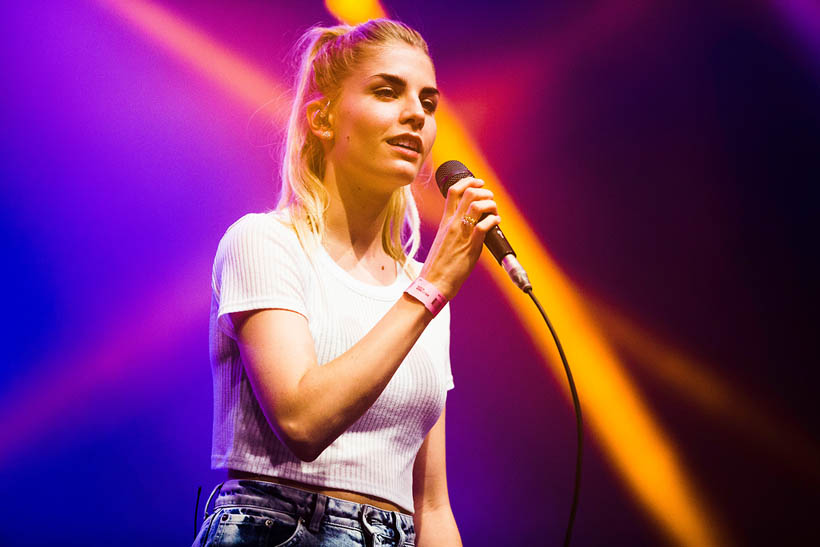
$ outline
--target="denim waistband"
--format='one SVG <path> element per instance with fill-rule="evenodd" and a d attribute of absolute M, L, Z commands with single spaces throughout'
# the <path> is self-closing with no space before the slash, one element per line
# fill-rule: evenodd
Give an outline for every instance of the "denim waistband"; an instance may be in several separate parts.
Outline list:
<path fill-rule="evenodd" d="M 316 532 L 322 522 L 357 528 L 362 528 L 372 534 L 378 533 L 390 535 L 394 533 L 402 540 L 414 545 L 415 537 L 412 516 L 396 511 L 390 511 L 366 504 L 361 504 L 293 487 L 270 482 L 245 479 L 236 479 L 226 481 L 216 487 L 209 498 L 209 503 L 215 493 L 214 509 L 230 506 L 254 506 L 286 513 L 302 519 L 311 531 Z M 205 509 L 207 514 L 208 502 Z"/>

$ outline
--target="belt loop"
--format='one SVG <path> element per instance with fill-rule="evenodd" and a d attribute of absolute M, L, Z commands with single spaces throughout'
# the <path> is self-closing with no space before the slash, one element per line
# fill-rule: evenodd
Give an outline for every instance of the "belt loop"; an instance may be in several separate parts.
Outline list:
<path fill-rule="evenodd" d="M 224 481 L 216 486 L 212 491 L 205 505 L 203 515 L 203 520 L 208 519 L 208 507 L 213 497 L 218 494 L 221 490 L 222 486 L 224 485 Z"/>
<path fill-rule="evenodd" d="M 309 526 L 309 530 L 314 533 L 318 533 L 319 529 L 325 510 L 328 498 L 325 494 L 317 493 L 313 510 Z"/>
<path fill-rule="evenodd" d="M 398 533 L 398 538 L 397 547 L 403 547 L 406 538 L 405 533 L 402 526 L 403 522 L 400 516 L 399 512 L 393 511 L 392 510 L 395 527 Z"/>
<path fill-rule="evenodd" d="M 376 533 L 367 519 L 367 515 L 371 506 L 362 503 L 362 509 L 360 513 L 360 518 L 364 532 L 364 536 L 365 542 L 366 547 L 374 547 L 376 538 Z"/>

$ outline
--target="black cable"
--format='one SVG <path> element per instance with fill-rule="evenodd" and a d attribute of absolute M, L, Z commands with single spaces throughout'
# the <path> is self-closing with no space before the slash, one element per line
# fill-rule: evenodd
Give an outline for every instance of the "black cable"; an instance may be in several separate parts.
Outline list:
<path fill-rule="evenodd" d="M 195 536 L 195 539 L 198 532 L 199 525 L 198 527 L 198 504 L 200 499 L 201 491 L 202 487 L 200 485 L 198 488 L 196 501 L 195 508 L 195 527 L 194 538 Z"/>
<path fill-rule="evenodd" d="M 537 299 L 534 295 L 531 286 L 525 290 L 533 301 L 543 317 L 554 339 L 564 367 L 570 388 L 572 398 L 576 416 L 577 436 L 577 450 L 575 480 L 573 498 L 563 546 L 568 547 L 570 543 L 571 535 L 577 509 L 580 489 L 583 437 L 582 417 L 580 405 L 573 377 L 560 341 L 553 327 L 544 310 Z"/>

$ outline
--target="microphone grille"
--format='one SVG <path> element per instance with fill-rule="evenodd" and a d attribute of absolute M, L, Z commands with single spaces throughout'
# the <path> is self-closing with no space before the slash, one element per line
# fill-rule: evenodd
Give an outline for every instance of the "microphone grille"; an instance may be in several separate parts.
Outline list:
<path fill-rule="evenodd" d="M 473 173 L 463 164 L 459 161 L 455 160 L 450 160 L 440 165 L 435 174 L 437 184 L 442 194 L 446 197 L 447 191 L 457 181 L 467 177 L 474 177 Z"/>

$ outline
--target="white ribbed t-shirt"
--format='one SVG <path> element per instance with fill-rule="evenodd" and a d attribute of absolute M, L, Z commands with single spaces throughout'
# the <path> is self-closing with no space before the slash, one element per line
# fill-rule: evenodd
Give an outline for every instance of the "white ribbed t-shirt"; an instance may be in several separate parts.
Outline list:
<path fill-rule="evenodd" d="M 212 467 L 233 469 L 284 478 L 333 489 L 344 489 L 384 498 L 413 513 L 412 472 L 417 451 L 444 408 L 447 390 L 454 388 L 449 357 L 449 305 L 430 322 L 375 403 L 313 462 L 300 461 L 276 436 L 260 408 L 242 364 L 230 313 L 254 309 L 275 308 L 292 310 L 306 316 L 320 366 L 347 351 L 373 327 L 395 303 L 412 280 L 401 272 L 392 286 L 369 285 L 350 276 L 319 245 L 309 260 L 292 228 L 283 223 L 277 212 L 247 214 L 229 227 L 218 246 L 213 269 L 209 337 L 214 396 Z"/>

